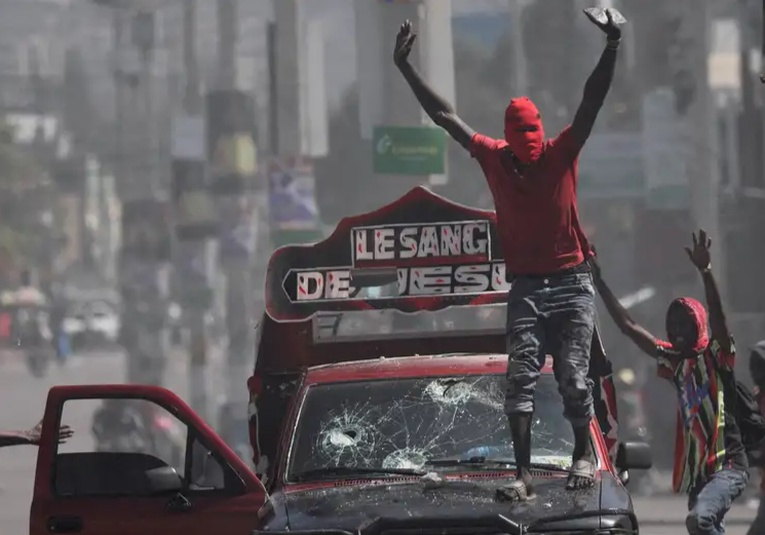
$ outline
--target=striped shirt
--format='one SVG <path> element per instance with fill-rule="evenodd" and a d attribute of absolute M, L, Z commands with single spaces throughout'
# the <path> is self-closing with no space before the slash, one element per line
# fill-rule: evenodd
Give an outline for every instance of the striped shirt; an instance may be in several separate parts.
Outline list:
<path fill-rule="evenodd" d="M 670 343 L 657 341 L 658 375 L 672 382 L 677 392 L 679 401 L 673 477 L 673 486 L 676 493 L 688 493 L 724 467 L 738 463 L 743 451 L 739 430 L 732 413 L 725 408 L 725 385 L 721 372 L 732 371 L 735 360 L 735 350 L 732 344 L 729 352 L 724 352 L 715 339 L 695 358 L 680 358 L 672 353 Z"/>

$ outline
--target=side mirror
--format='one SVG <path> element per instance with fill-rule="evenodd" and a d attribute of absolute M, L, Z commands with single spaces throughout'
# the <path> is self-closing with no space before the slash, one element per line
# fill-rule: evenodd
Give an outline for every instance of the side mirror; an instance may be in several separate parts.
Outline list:
<path fill-rule="evenodd" d="M 623 442 L 619 444 L 615 465 L 620 471 L 633 469 L 646 470 L 652 468 L 652 454 L 650 446 L 646 443 L 640 442 Z"/>
<path fill-rule="evenodd" d="M 181 477 L 174 468 L 168 466 L 147 470 L 145 473 L 148 487 L 152 495 L 159 495 L 177 493 L 183 489 L 183 482 Z"/>

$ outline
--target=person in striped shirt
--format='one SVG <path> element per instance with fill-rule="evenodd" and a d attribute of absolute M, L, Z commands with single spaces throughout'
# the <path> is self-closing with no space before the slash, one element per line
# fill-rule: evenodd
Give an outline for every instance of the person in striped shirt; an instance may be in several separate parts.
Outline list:
<path fill-rule="evenodd" d="M 590 260 L 595 284 L 609 313 L 623 334 L 629 337 L 645 353 L 656 359 L 659 377 L 666 379 L 675 387 L 679 401 L 673 482 L 675 492 L 689 494 L 687 526 L 690 535 L 716 535 L 724 533 L 724 516 L 748 483 L 748 462 L 740 431 L 733 408 L 736 394 L 733 373 L 735 354 L 734 341 L 728 329 L 717 286 L 711 270 L 710 240 L 704 230 L 700 230 L 698 236 L 693 235 L 693 247 L 685 249 L 702 276 L 709 312 L 710 334 L 707 322 L 707 312 L 701 303 L 689 297 L 675 299 L 670 305 L 666 317 L 667 341 L 660 340 L 635 323 L 605 283 L 596 259 Z"/>

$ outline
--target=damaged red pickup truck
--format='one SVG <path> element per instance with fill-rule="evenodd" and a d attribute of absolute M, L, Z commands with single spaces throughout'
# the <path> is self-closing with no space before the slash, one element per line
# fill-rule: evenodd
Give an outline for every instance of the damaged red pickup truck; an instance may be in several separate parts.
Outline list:
<path fill-rule="evenodd" d="M 509 429 L 504 412 L 504 263 L 497 244 L 494 214 L 457 205 L 418 187 L 399 200 L 376 211 L 343 220 L 329 239 L 313 245 L 283 247 L 272 255 L 266 282 L 267 309 L 260 327 L 255 370 L 250 380 L 250 435 L 257 475 L 178 397 L 166 389 L 137 385 L 62 386 L 51 389 L 46 407 L 31 511 L 30 534 L 65 533 L 113 535 L 301 533 L 307 535 L 381 535 L 404 531 L 428 535 L 448 530 L 453 535 L 484 533 L 639 533 L 626 483 L 625 470 L 651 467 L 650 452 L 645 444 L 616 444 L 615 394 L 608 374 L 594 366 L 600 400 L 598 417 L 590 424 L 599 470 L 594 488 L 570 493 L 564 489 L 573 443 L 550 367 L 545 368 L 537 393 L 532 455 L 539 496 L 532 502 L 515 506 L 496 500 L 496 488 L 515 474 Z M 56 442 L 55 433 L 70 404 L 101 399 L 143 400 L 170 414 L 185 430 L 185 452 L 172 461 L 152 450 L 126 447 L 124 451 L 71 451 Z"/>

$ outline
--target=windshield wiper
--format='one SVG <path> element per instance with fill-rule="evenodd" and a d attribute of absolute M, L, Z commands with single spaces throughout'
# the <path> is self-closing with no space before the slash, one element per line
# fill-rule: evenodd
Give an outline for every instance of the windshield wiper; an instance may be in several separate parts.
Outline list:
<path fill-rule="evenodd" d="M 479 456 L 466 459 L 460 458 L 447 458 L 431 459 L 426 462 L 425 466 L 447 467 L 456 466 L 472 466 L 501 467 L 516 468 L 516 463 L 514 459 L 495 459 Z M 566 471 L 566 468 L 554 463 L 547 463 L 531 462 L 529 468 L 536 469 L 541 469 L 555 471 Z"/>
<path fill-rule="evenodd" d="M 315 478 L 338 476 L 371 475 L 370 474 L 392 475 L 421 476 L 427 474 L 424 470 L 408 468 L 376 468 L 345 466 L 320 468 L 303 471 L 292 475 L 292 479 L 296 481 L 303 481 Z"/>

